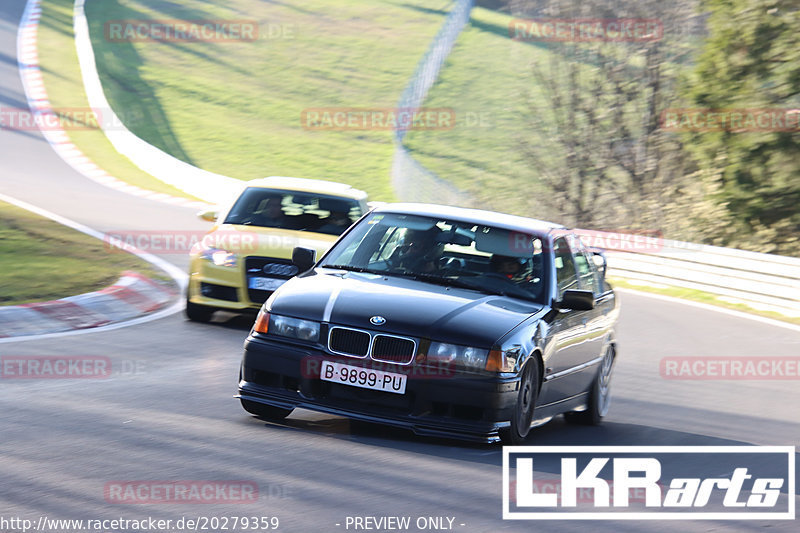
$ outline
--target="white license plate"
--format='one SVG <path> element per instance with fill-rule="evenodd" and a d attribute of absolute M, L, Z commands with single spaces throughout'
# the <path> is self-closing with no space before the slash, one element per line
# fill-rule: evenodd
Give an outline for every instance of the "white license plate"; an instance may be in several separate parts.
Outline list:
<path fill-rule="evenodd" d="M 382 371 L 327 361 L 322 361 L 320 372 L 320 379 L 326 381 L 374 390 L 401 394 L 405 394 L 407 376 L 403 374 Z"/>
<path fill-rule="evenodd" d="M 250 277 L 248 281 L 248 287 L 251 289 L 263 290 L 268 291 L 274 291 L 283 284 L 287 280 L 280 279 L 260 277 Z"/>

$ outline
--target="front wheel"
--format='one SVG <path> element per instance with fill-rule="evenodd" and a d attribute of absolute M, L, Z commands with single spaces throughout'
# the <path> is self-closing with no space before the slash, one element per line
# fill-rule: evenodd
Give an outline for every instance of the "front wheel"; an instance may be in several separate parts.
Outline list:
<path fill-rule="evenodd" d="M 523 443 L 530 431 L 539 390 L 538 373 L 538 362 L 535 357 L 531 357 L 523 372 L 521 380 L 516 403 L 510 427 L 501 431 L 501 439 L 505 445 L 519 445 Z"/>
<path fill-rule="evenodd" d="M 215 309 L 205 306 L 192 303 L 187 297 L 185 311 L 185 315 L 189 320 L 197 322 L 209 322 L 211 319 Z"/>
<path fill-rule="evenodd" d="M 591 390 L 588 407 L 585 411 L 565 413 L 565 419 L 567 422 L 585 425 L 597 425 L 601 423 L 603 418 L 607 414 L 610 403 L 610 383 L 614 359 L 614 349 L 610 345 L 605 352 L 599 369 Z"/>

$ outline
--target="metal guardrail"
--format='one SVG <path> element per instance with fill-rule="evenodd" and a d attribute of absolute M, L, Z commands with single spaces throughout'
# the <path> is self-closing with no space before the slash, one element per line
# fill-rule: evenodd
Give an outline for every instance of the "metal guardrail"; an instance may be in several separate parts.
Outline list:
<path fill-rule="evenodd" d="M 639 236 L 638 242 L 619 238 L 619 234 L 613 234 L 579 230 L 585 243 L 601 247 L 606 238 L 609 275 L 660 285 L 666 285 L 699 290 L 719 296 L 728 301 L 743 303 L 755 309 L 779 312 L 788 316 L 800 316 L 800 258 L 788 257 L 664 239 Z"/>

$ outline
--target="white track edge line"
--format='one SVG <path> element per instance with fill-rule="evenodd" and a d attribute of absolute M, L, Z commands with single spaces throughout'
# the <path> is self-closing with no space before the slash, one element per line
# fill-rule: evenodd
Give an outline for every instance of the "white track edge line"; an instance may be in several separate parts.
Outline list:
<path fill-rule="evenodd" d="M 774 319 L 710 304 L 664 295 L 634 289 L 626 288 L 614 287 L 614 291 L 620 293 L 629 293 L 648 297 L 674 303 L 717 312 L 729 315 L 791 330 L 791 331 L 800 332 L 800 325 L 793 324 Z"/>

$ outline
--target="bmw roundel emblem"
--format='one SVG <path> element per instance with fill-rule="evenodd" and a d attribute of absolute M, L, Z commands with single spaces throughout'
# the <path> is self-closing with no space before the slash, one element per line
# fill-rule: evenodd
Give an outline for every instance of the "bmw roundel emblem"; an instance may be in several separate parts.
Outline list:
<path fill-rule="evenodd" d="M 380 316 L 372 316 L 370 319 L 371 324 L 378 326 L 382 325 L 386 323 L 386 319 L 384 317 Z"/>

